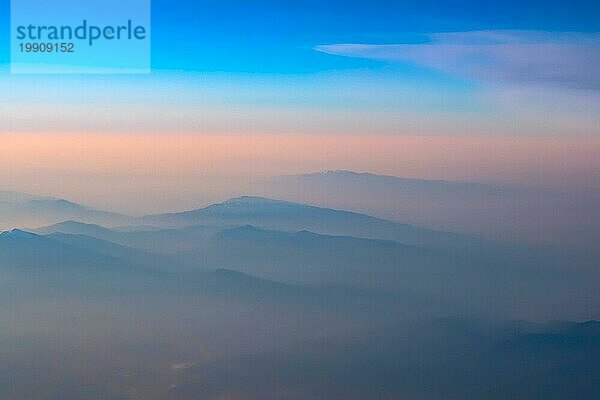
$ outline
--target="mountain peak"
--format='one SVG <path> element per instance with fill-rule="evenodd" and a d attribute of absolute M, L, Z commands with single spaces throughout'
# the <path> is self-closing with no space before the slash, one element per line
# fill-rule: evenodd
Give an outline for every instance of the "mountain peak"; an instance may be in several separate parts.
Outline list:
<path fill-rule="evenodd" d="M 325 170 L 325 171 L 315 174 L 316 175 L 326 175 L 324 176 L 331 175 L 347 175 L 351 176 L 364 175 L 373 175 L 369 173 L 354 172 L 356 171 L 346 170 Z"/>
<path fill-rule="evenodd" d="M 282 200 L 271 199 L 263 197 L 257 196 L 241 196 L 239 197 L 232 198 L 219 204 L 224 205 L 249 204 L 255 205 L 256 204 L 274 204 L 289 203 Z"/>
<path fill-rule="evenodd" d="M 104 228 L 99 225 L 81 222 L 73 220 L 68 220 L 61 222 L 60 222 L 43 228 L 51 228 L 70 227 L 95 227 Z"/>
<path fill-rule="evenodd" d="M 86 207 L 70 201 L 64 199 L 60 199 L 48 197 L 44 198 L 33 199 L 28 202 L 33 205 L 52 205 L 56 207 L 66 208 L 73 209 L 86 209 Z"/>
<path fill-rule="evenodd" d="M 97 235 L 102 235 L 106 233 L 110 233 L 110 230 L 100 225 L 81 222 L 72 220 L 66 221 L 51 225 L 40 228 L 33 230 L 37 233 L 47 234 L 52 233 L 59 232 L 71 234 L 84 234 L 92 236 Z"/>
<path fill-rule="evenodd" d="M 33 233 L 29 232 L 19 229 L 13 229 L 9 231 L 5 231 L 1 233 L 0 234 L 1 237 L 16 239 L 22 239 L 35 238 L 39 237 L 39 236 Z"/>

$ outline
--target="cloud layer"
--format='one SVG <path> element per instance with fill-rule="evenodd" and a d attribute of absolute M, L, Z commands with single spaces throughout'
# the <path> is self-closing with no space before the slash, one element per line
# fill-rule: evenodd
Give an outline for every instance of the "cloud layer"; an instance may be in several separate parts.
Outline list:
<path fill-rule="evenodd" d="M 471 31 L 467 32 L 439 33 L 429 34 L 425 43 L 383 44 L 334 44 L 317 46 L 315 50 L 334 55 L 371 59 L 392 62 L 406 62 L 420 65 L 447 73 L 474 79 L 497 83 L 536 85 L 560 87 L 574 89 L 600 90 L 600 71 L 597 67 L 600 63 L 600 34 L 573 33 L 556 33 L 532 31 Z"/>

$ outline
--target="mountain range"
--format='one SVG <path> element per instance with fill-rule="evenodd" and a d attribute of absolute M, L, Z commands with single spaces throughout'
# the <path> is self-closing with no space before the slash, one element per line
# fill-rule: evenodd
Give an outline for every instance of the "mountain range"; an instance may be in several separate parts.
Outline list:
<path fill-rule="evenodd" d="M 10 400 L 26 398 L 83 400 L 108 399 L 190 400 L 199 398 L 284 399 L 428 398 L 433 399 L 538 399 L 593 398 L 600 389 L 597 383 L 599 347 L 598 322 L 600 273 L 594 259 L 562 248 L 489 240 L 470 234 L 450 232 L 391 221 L 358 212 L 253 196 L 238 197 L 194 210 L 135 218 L 94 210 L 65 201 L 2 192 L 0 204 L 7 216 L 11 210 L 38 210 L 34 223 L 0 233 L 0 305 L 0 345 L 0 398 Z M 492 188 L 475 186 L 472 192 L 493 194 Z M 23 216 L 10 214 L 14 222 Z"/>
<path fill-rule="evenodd" d="M 67 200 L 48 197 L 41 197 L 15 192 L 0 191 L 0 230 L 5 230 L 13 228 L 33 226 L 39 226 L 61 222 L 67 220 L 79 220 L 77 221 L 109 225 L 128 224 L 132 222 L 132 218 L 121 214 L 94 209 L 77 204 Z"/>
<path fill-rule="evenodd" d="M 330 208 L 336 208 L 368 214 L 389 220 L 429 227 L 433 229 L 482 235 L 495 240 L 512 240 L 524 243 L 548 244 L 571 247 L 594 253 L 600 258 L 593 239 L 600 234 L 600 219 L 596 215 L 595 209 L 600 197 L 597 191 L 579 191 L 557 190 L 519 185 L 416 179 L 340 170 L 315 173 L 275 177 L 266 180 L 255 189 L 263 195 Z"/>

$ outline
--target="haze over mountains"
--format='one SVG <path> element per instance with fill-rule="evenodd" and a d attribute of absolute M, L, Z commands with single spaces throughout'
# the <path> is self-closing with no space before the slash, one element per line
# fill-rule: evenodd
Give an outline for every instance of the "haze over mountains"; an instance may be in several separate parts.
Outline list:
<path fill-rule="evenodd" d="M 259 191 L 269 196 L 328 207 L 357 211 L 387 219 L 426 226 L 437 229 L 478 234 L 491 238 L 532 243 L 542 243 L 574 247 L 588 251 L 595 251 L 594 238 L 600 235 L 600 219 L 595 211 L 596 205 L 600 200 L 600 191 L 578 192 L 555 191 L 520 185 L 511 185 L 415 179 L 339 170 L 308 174 L 277 177 L 265 181 Z"/>
<path fill-rule="evenodd" d="M 130 223 L 132 218 L 116 213 L 92 209 L 66 200 L 48 197 L 41 197 L 20 193 L 4 191 L 0 191 L 0 228 L 5 230 L 16 227 L 38 226 L 60 222 L 67 220 L 74 219 L 85 222 L 111 225 L 125 223 Z"/>
<path fill-rule="evenodd" d="M 586 255 L 555 248 L 495 242 L 469 235 L 439 231 L 412 225 L 397 223 L 362 214 L 258 197 L 244 196 L 195 210 L 136 218 L 124 217 L 123 224 L 134 223 L 128 227 L 111 228 L 75 221 L 67 221 L 34 230 L 53 241 L 151 269 L 180 273 L 195 271 L 209 272 L 222 268 L 242 272 L 255 277 L 294 285 L 347 287 L 413 298 L 423 302 L 444 304 L 449 313 L 510 316 L 514 318 L 540 318 L 552 314 L 561 318 L 580 318 L 589 315 L 600 302 L 593 289 L 598 274 L 593 260 Z M 91 211 L 89 218 L 99 215 L 97 211 Z M 87 210 L 84 206 L 75 210 Z"/>
<path fill-rule="evenodd" d="M 0 305 L 0 339 L 0 398 L 10 400 L 29 398 L 72 400 L 237 398 L 244 399 L 465 399 L 524 399 L 595 398 L 600 392 L 598 373 L 600 304 L 598 263 L 593 254 L 557 246 L 491 240 L 474 234 L 390 221 L 362 213 L 254 196 L 242 196 L 190 211 L 135 217 L 95 210 L 66 201 L 2 192 L 0 210 L 2 227 L 13 228 L 0 234 Z M 438 196 L 445 193 L 476 198 L 502 196 L 494 186 L 415 181 L 338 172 L 305 178 L 335 182 L 346 179 L 371 182 L 366 188 L 378 196 L 377 187 Z M 516 197 L 528 189 L 514 188 Z"/>
<path fill-rule="evenodd" d="M 600 257 L 594 240 L 600 233 L 600 219 L 595 211 L 600 195 L 593 191 L 576 193 L 570 192 L 558 192 L 532 187 L 466 182 L 414 179 L 338 170 L 309 174 L 277 177 L 253 183 L 250 187 L 256 197 L 280 199 L 319 206 L 323 208 L 352 211 L 406 224 L 416 225 L 434 230 L 467 233 L 505 241 L 551 245 L 591 252 Z M 128 225 L 155 225 L 176 227 L 201 224 L 202 220 L 209 222 L 212 214 L 217 219 L 224 206 L 218 204 L 194 211 L 155 215 L 142 218 L 130 218 L 114 213 L 95 210 L 65 200 L 0 191 L 0 230 L 16 227 L 38 227 L 73 220 L 109 226 Z M 253 219 L 249 217 L 248 224 L 253 224 Z"/>

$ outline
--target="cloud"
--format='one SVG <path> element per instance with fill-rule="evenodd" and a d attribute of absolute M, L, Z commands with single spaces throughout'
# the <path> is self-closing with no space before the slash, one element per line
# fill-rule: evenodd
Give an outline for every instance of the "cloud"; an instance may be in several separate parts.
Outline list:
<path fill-rule="evenodd" d="M 392 62 L 404 62 L 416 64 L 451 74 L 487 82 L 522 85 L 537 85 L 579 89 L 600 90 L 600 34 L 595 33 L 518 31 L 479 31 L 440 33 L 428 34 L 426 43 L 382 44 L 334 44 L 317 46 L 315 50 L 334 55 L 362 58 Z"/>

